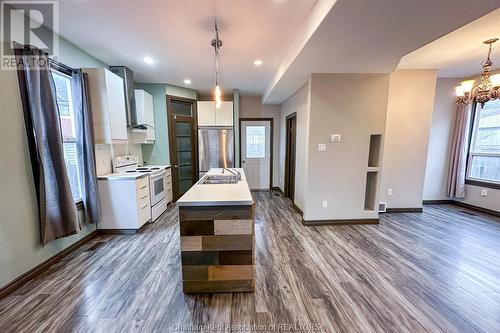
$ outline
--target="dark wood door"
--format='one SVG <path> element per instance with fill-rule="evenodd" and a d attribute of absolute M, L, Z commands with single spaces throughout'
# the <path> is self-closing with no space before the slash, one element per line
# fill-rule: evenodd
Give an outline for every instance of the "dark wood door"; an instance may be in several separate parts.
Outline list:
<path fill-rule="evenodd" d="M 290 199 L 294 200 L 295 186 L 296 145 L 296 112 L 286 117 L 286 145 L 285 168 L 285 196 L 290 198 Z"/>
<path fill-rule="evenodd" d="M 169 124 L 170 158 L 172 166 L 172 182 L 174 202 L 178 199 L 194 185 L 198 179 L 197 132 L 195 101 L 186 99 L 167 96 L 167 108 L 169 116 Z"/>

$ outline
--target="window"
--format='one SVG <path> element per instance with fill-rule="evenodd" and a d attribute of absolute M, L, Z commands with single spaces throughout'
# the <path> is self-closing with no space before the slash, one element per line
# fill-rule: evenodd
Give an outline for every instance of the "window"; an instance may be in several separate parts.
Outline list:
<path fill-rule="evenodd" d="M 265 158 L 266 150 L 266 126 L 246 126 L 246 158 Z"/>
<path fill-rule="evenodd" d="M 483 108 L 478 104 L 476 105 L 469 155 L 467 178 L 471 180 L 497 184 L 500 183 L 500 100 L 497 99 L 486 103 Z"/>
<path fill-rule="evenodd" d="M 52 77 L 53 77 L 56 89 L 56 96 L 60 119 L 64 150 L 64 155 L 68 176 L 73 196 L 75 202 L 81 201 L 81 190 L 79 173 L 80 169 L 78 165 L 77 152 L 77 144 L 74 113 L 72 101 L 71 86 L 71 78 L 67 75 L 55 70 L 52 70 Z"/>

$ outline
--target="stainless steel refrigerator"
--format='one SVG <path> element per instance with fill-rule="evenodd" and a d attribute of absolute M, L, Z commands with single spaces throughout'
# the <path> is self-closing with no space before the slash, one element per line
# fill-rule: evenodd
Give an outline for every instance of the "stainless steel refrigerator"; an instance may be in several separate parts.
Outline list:
<path fill-rule="evenodd" d="M 234 131 L 233 127 L 199 127 L 198 132 L 199 169 L 200 174 L 200 178 L 211 168 L 221 168 L 223 167 L 230 168 L 234 167 Z"/>

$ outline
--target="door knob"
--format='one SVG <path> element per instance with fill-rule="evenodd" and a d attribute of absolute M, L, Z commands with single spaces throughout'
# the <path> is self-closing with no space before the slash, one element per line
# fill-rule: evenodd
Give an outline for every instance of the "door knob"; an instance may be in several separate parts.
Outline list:
<path fill-rule="evenodd" d="M 245 163 L 245 161 L 242 161 L 242 163 Z"/>

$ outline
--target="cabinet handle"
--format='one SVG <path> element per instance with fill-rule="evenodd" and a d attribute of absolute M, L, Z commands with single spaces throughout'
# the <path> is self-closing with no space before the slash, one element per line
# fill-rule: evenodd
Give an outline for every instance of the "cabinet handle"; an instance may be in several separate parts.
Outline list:
<path fill-rule="evenodd" d="M 142 197 L 139 199 L 143 199 L 147 198 L 148 195 L 146 195 Z"/>
<path fill-rule="evenodd" d="M 142 209 L 146 208 L 148 205 L 147 204 L 142 207 L 140 208 Z"/>
<path fill-rule="evenodd" d="M 140 189 L 144 189 L 148 186 L 146 185 L 142 186 L 144 187 L 140 187 Z"/>

